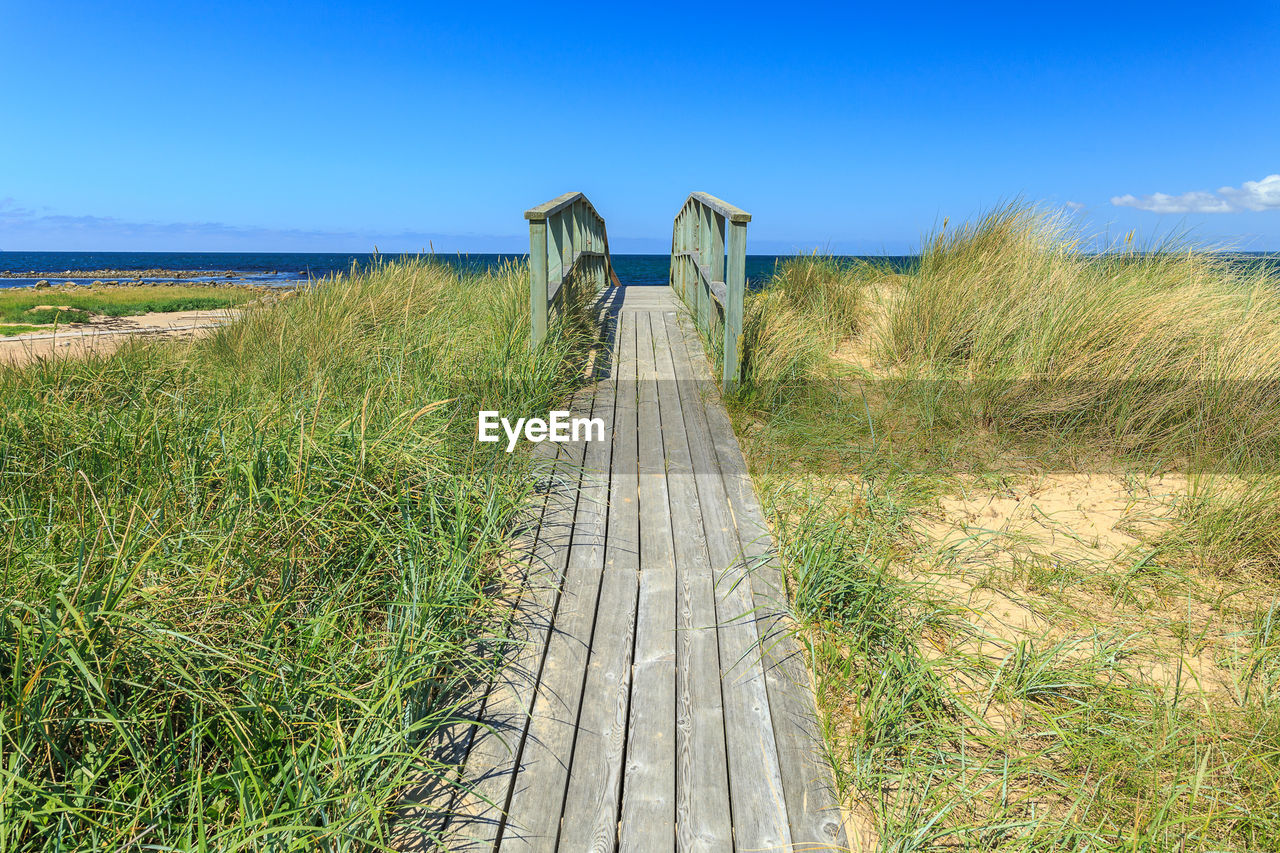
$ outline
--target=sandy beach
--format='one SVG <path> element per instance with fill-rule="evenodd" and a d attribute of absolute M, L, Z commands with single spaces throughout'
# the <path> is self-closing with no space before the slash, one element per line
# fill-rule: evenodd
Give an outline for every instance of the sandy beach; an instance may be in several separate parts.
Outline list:
<path fill-rule="evenodd" d="M 240 313 L 235 310 L 221 309 L 212 311 L 157 312 L 128 317 L 99 317 L 90 323 L 69 325 L 52 332 L 42 331 L 9 337 L 0 337 L 0 363 L 22 365 L 55 355 L 79 357 L 92 354 L 109 354 L 131 339 L 139 337 L 193 337 L 203 335 L 235 319 Z"/>

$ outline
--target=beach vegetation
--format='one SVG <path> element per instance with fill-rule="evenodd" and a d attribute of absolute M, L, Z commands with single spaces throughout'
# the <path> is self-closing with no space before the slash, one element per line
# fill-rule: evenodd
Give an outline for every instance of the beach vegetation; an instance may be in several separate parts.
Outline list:
<path fill-rule="evenodd" d="M 85 323 L 94 317 L 116 317 L 135 316 L 150 313 L 224 309 L 233 308 L 259 298 L 261 294 L 248 288 L 173 285 L 161 287 L 140 286 L 72 287 L 53 289 L 9 288 L 0 290 L 0 324 L 52 325 L 55 321 L 61 323 Z"/>
<path fill-rule="evenodd" d="M 877 850 L 1259 850 L 1280 848 L 1280 610 L 1274 590 L 1280 567 L 1280 276 L 1263 268 L 1182 244 L 1142 247 L 1127 241 L 1100 253 L 1060 215 L 1018 202 L 926 238 L 918 264 L 906 268 L 797 259 L 781 266 L 771 285 L 748 299 L 748 378 L 732 405 L 734 420 L 781 549 L 799 632 L 811 652 L 828 752 L 857 842 Z M 827 309 L 832 291 L 852 309 L 847 319 Z"/>
<path fill-rule="evenodd" d="M 537 470 L 529 456 L 475 441 L 475 411 L 491 408 L 529 417 L 561 406 L 577 383 L 594 332 L 590 315 L 574 296 L 535 359 L 530 354 L 526 268 L 519 265 L 462 273 L 428 260 L 406 259 L 323 280 L 290 299 L 246 308 L 239 320 L 196 340 L 131 341 L 111 355 L 44 359 L 24 367 L 0 367 L 0 518 L 0 850 L 391 850 L 393 833 L 404 831 L 399 798 L 410 785 L 448 788 L 457 773 L 442 745 L 471 723 L 462 704 L 498 659 L 520 518 L 535 493 Z M 416 827 L 429 841 L 437 826 Z"/>
<path fill-rule="evenodd" d="M 46 332 L 50 330 L 47 327 L 27 324 L 0 324 L 0 336 L 11 336 L 36 332 Z"/>

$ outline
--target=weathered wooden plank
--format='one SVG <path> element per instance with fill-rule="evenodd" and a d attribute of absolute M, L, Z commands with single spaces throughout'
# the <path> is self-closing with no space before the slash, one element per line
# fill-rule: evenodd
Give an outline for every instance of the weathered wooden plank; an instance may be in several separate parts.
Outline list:
<path fill-rule="evenodd" d="M 712 282 L 723 282 L 725 278 L 725 239 L 726 217 L 713 210 L 708 210 L 708 223 L 710 227 L 708 238 L 708 254 L 701 259 L 707 267 L 707 279 Z M 739 226 L 745 229 L 745 225 Z"/>
<path fill-rule="evenodd" d="M 636 623 L 639 557 L 639 507 L 636 470 L 638 466 L 636 384 L 637 313 L 621 313 L 620 320 L 615 416 L 608 500 L 608 532 L 599 600 L 561 824 L 560 849 L 567 851 L 612 851 L 616 848 L 631 682 L 631 663 Z"/>
<path fill-rule="evenodd" d="M 680 306 L 670 288 L 664 286 L 654 287 L 643 287 L 629 286 L 625 289 L 625 296 L 620 307 L 620 311 L 640 311 L 644 312 L 676 310 Z"/>
<path fill-rule="evenodd" d="M 555 454 L 555 464 L 548 472 L 547 493 L 523 577 L 515 579 L 524 586 L 515 602 L 505 645 L 507 660 L 486 695 L 469 738 L 469 750 L 447 829 L 450 850 L 490 851 L 498 836 L 529 719 L 528 714 L 542 666 L 561 590 L 581 476 L 582 442 L 557 445 L 546 443 L 534 447 L 536 458 Z M 595 401 L 594 391 L 586 389 L 573 398 L 570 409 L 576 416 L 591 415 Z"/>
<path fill-rule="evenodd" d="M 535 349 L 545 338 L 547 333 L 548 312 L 547 230 L 545 221 L 531 221 L 529 226 L 530 232 L 530 285 L 531 337 L 532 345 Z"/>
<path fill-rule="evenodd" d="M 708 207 L 726 217 L 732 222 L 746 223 L 751 221 L 752 215 L 716 197 L 704 192 L 694 192 L 689 195 L 689 200 L 694 200 Z"/>
<path fill-rule="evenodd" d="M 696 272 L 704 287 L 708 289 L 719 303 L 723 306 L 726 292 L 723 270 L 716 267 L 711 263 L 706 262 L 701 252 L 696 250 L 683 252 L 672 252 L 673 264 L 678 260 L 688 264 L 689 268 Z M 723 253 L 721 259 L 723 267 Z M 715 255 L 709 256 L 714 259 Z"/>
<path fill-rule="evenodd" d="M 667 485 L 671 510 L 676 574 L 676 759 L 676 819 L 677 849 L 681 851 L 729 851 L 733 849 L 722 698 L 713 586 L 697 489 L 669 337 L 674 327 L 676 312 L 670 311 L 653 328 L 662 437 L 667 467 Z"/>
<path fill-rule="evenodd" d="M 750 581 L 762 645 L 766 683 L 793 841 L 802 850 L 848 849 L 830 767 L 823 756 L 821 736 L 817 722 L 812 681 L 801 648 L 790 631 L 783 577 L 772 539 L 728 415 L 720 405 L 707 405 L 706 412 L 728 499 L 737 520 L 741 544 L 750 564 Z M 686 327 L 684 336 L 689 348 L 697 343 L 696 335 Z M 695 370 L 707 379 L 706 367 L 694 361 Z"/>
<path fill-rule="evenodd" d="M 735 222 L 729 225 L 728 269 L 727 274 L 727 292 L 722 301 L 725 309 L 722 377 L 722 388 L 727 392 L 736 387 L 740 381 L 745 283 L 746 224 Z"/>
<path fill-rule="evenodd" d="M 675 848 L 675 617 L 676 603 L 674 550 L 655 356 L 653 317 L 661 324 L 662 314 L 637 313 L 637 396 L 640 538 L 640 586 L 634 654 L 632 692 L 621 819 L 619 827 L 619 849 L 625 853 L 647 853 Z"/>
<path fill-rule="evenodd" d="M 686 256 L 683 261 L 682 265 L 685 271 L 686 289 L 685 294 L 685 300 L 691 310 L 696 312 L 698 301 L 698 284 L 696 266 L 692 256 Z M 684 214 L 685 246 L 688 252 L 696 252 L 697 207 L 695 205 L 688 208 Z"/>
<path fill-rule="evenodd" d="M 721 281 L 709 281 L 708 288 L 712 296 L 722 309 L 727 308 L 727 291 L 726 284 Z"/>
<path fill-rule="evenodd" d="M 676 275 L 676 291 L 685 305 L 691 304 L 688 284 L 687 265 L 684 261 L 677 262 L 679 256 L 690 249 L 688 234 L 689 228 L 688 210 L 683 210 L 676 217 L 673 232 L 673 242 L 679 251 L 673 254 L 671 266 Z"/>
<path fill-rule="evenodd" d="M 588 251 L 576 251 L 571 257 L 561 262 L 565 269 L 564 273 L 553 277 L 547 301 L 549 305 L 557 302 L 563 292 L 563 284 L 576 274 L 589 275 L 597 279 L 597 290 L 603 287 L 602 276 L 596 276 L 592 262 L 608 258 L 604 253 Z M 531 229 L 535 226 L 531 223 Z"/>
<path fill-rule="evenodd" d="M 573 236 L 573 207 L 569 206 L 560 211 L 557 215 L 549 219 L 549 226 L 557 231 L 562 249 L 561 282 L 569 277 L 572 271 L 572 265 L 577 249 Z"/>
<path fill-rule="evenodd" d="M 604 566 L 609 475 L 615 405 L 616 347 L 611 348 L 606 376 L 597 385 L 593 415 L 605 419 L 605 440 L 587 442 L 584 454 L 583 477 L 575 513 L 565 579 L 541 677 L 531 705 L 531 717 L 521 754 L 499 847 L 500 851 L 543 851 L 555 848 L 569 775 L 569 769 L 596 611 L 601 574 Z"/>
<path fill-rule="evenodd" d="M 683 298 L 683 292 L 682 283 L 676 261 L 676 254 L 681 247 L 680 238 L 681 217 L 678 213 L 673 223 L 671 246 L 671 254 L 668 273 L 668 285 L 674 294 Z"/>
<path fill-rule="evenodd" d="M 561 212 L 566 208 L 581 200 L 586 201 L 584 194 L 580 192 L 568 192 L 549 201 L 525 211 L 524 217 L 529 220 L 546 219 Z M 597 216 L 594 207 L 587 203 L 593 213 Z"/>
<path fill-rule="evenodd" d="M 786 849 L 790 842 L 790 832 L 759 644 L 752 612 L 754 606 L 740 557 L 741 553 L 736 526 L 728 503 L 708 425 L 698 376 L 691 362 L 691 353 L 701 359 L 704 355 L 669 325 L 669 334 L 703 519 L 715 585 L 728 770 L 736 846 L 741 849 Z"/>
<path fill-rule="evenodd" d="M 698 239 L 697 243 L 698 257 L 698 270 L 700 277 L 700 298 L 697 315 L 699 327 L 704 330 L 710 330 L 713 319 L 713 304 L 710 284 L 712 277 L 709 269 L 705 267 L 706 261 L 710 256 L 713 232 L 715 231 L 714 222 L 714 213 L 710 208 L 699 206 L 698 211 Z"/>
<path fill-rule="evenodd" d="M 549 220 L 544 220 L 547 230 L 548 264 L 548 282 L 549 292 L 554 292 L 563 279 L 568 268 L 567 257 L 571 250 L 569 246 L 564 245 L 557 218 L 553 217 Z"/>

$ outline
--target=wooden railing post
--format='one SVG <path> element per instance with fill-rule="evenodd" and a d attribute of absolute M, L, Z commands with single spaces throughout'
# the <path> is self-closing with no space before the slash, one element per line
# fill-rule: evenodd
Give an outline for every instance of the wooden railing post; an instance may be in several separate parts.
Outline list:
<path fill-rule="evenodd" d="M 531 319 L 531 340 L 533 348 L 537 348 L 545 338 L 547 333 L 549 311 L 548 298 L 548 254 L 547 223 L 546 219 L 530 219 L 530 297 Z"/>
<path fill-rule="evenodd" d="M 745 263 L 747 226 L 745 222 L 730 222 L 728 226 L 728 268 L 725 280 L 726 284 L 723 375 L 722 384 L 726 392 L 735 389 L 741 380 L 742 341 L 745 294 Z"/>

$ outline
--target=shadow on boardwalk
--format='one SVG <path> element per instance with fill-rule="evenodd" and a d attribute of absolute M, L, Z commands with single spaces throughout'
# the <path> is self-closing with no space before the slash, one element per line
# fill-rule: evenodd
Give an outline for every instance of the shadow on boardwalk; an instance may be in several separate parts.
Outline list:
<path fill-rule="evenodd" d="M 811 684 L 799 651 L 787 634 L 781 573 L 743 458 L 715 387 L 700 339 L 685 320 L 667 287 L 620 287 L 604 292 L 605 344 L 591 380 L 572 401 L 573 414 L 604 419 L 605 441 L 537 445 L 547 469 L 545 499 L 527 522 L 527 574 L 514 613 L 502 676 L 473 700 L 455 741 L 440 744 L 440 760 L 465 764 L 461 780 L 412 791 L 403 826 L 419 821 L 422 830 L 401 835 L 401 849 L 568 851 L 603 850 L 845 850 L 846 841 L 818 737 Z"/>

